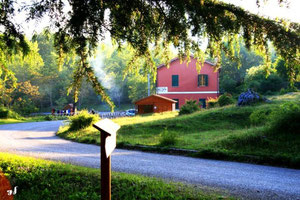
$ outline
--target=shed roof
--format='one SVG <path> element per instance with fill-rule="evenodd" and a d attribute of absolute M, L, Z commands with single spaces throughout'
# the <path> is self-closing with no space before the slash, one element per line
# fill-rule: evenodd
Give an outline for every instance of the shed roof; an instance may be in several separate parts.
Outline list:
<path fill-rule="evenodd" d="M 73 104 L 70 104 L 66 105 L 63 109 L 63 110 L 67 110 L 73 108 L 75 106 Z"/>
<path fill-rule="evenodd" d="M 204 63 L 206 63 L 210 65 L 215 66 L 215 64 L 209 61 L 205 60 Z M 179 59 L 179 57 L 175 57 L 177 58 L 174 58 L 169 62 L 170 64 L 175 61 Z M 160 65 L 156 67 L 159 68 L 166 66 L 165 65 L 165 64 L 160 64 Z M 194 58 L 194 56 L 192 55 L 189 56 L 192 58 Z"/>
<path fill-rule="evenodd" d="M 155 94 L 152 95 L 144 98 L 143 98 L 135 102 L 135 104 L 137 104 L 143 101 L 144 100 L 145 100 L 149 98 L 154 98 L 152 97 L 157 98 L 173 103 L 175 103 L 178 102 L 174 100 L 166 97 Z"/>

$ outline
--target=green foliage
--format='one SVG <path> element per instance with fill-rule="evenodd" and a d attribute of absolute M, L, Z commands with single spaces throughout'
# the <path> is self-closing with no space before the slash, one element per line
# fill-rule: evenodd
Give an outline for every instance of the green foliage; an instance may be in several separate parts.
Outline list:
<path fill-rule="evenodd" d="M 213 108 L 218 106 L 218 98 L 208 98 L 207 102 L 208 106 L 208 108 Z"/>
<path fill-rule="evenodd" d="M 48 115 L 44 117 L 44 120 L 49 121 L 63 120 L 67 120 L 69 118 L 66 116 L 62 116 L 52 115 Z"/>
<path fill-rule="evenodd" d="M 38 99 L 40 94 L 38 90 L 38 86 L 36 86 L 32 85 L 30 81 L 24 81 L 26 82 L 21 82 L 17 84 L 17 87 L 15 91 L 13 92 L 12 97 L 13 97 L 12 106 L 15 111 L 23 115 L 28 115 L 31 113 L 37 112 L 38 110 L 35 103 L 36 103 Z"/>
<path fill-rule="evenodd" d="M 98 121 L 99 120 L 99 116 L 98 114 L 92 115 L 94 114 L 89 114 L 87 110 L 85 110 L 81 111 L 76 115 L 70 117 L 70 130 L 74 130 L 74 131 L 89 127 L 90 126 L 94 123 Z"/>
<path fill-rule="evenodd" d="M 296 134 L 300 135 L 300 103 L 298 102 L 286 102 L 273 110 L 271 113 L 270 118 L 270 130 L 272 133 L 279 134 Z"/>
<path fill-rule="evenodd" d="M 24 98 L 20 101 L 14 102 L 16 103 L 12 106 L 15 111 L 24 116 L 27 116 L 31 114 L 31 113 L 35 113 L 39 110 L 31 100 L 26 98 Z"/>
<path fill-rule="evenodd" d="M 4 107 L 0 107 L 0 119 L 5 119 L 10 118 L 15 119 L 19 119 L 20 117 L 18 114 L 10 109 Z"/>
<path fill-rule="evenodd" d="M 42 1 L 38 3 L 30 3 L 22 5 L 18 10 L 26 12 L 28 19 L 39 19 L 46 15 L 52 16 L 52 23 L 55 31 L 54 43 L 60 66 L 67 54 L 78 54 L 77 67 L 73 75 L 74 82 L 71 86 L 76 101 L 77 101 L 81 84 L 85 78 L 91 83 L 96 93 L 102 96 L 102 100 L 106 102 L 112 107 L 114 106 L 105 89 L 95 76 L 95 72 L 89 63 L 89 58 L 94 52 L 98 46 L 99 38 L 103 38 L 105 31 L 109 32 L 114 41 L 121 47 L 125 40 L 135 50 L 130 63 L 134 63 L 137 57 L 143 57 L 147 63 L 141 67 L 145 73 L 149 72 L 155 75 L 156 69 L 155 62 L 151 53 L 151 49 L 158 49 L 163 47 L 163 62 L 167 63 L 170 59 L 168 55 L 168 45 L 173 44 L 178 50 L 178 54 L 181 59 L 193 52 L 199 62 L 203 61 L 205 53 L 210 54 L 211 57 L 218 58 L 216 68 L 220 67 L 221 55 L 221 49 L 225 50 L 226 55 L 231 58 L 238 59 L 238 50 L 233 46 L 238 46 L 238 36 L 242 36 L 248 49 L 252 48 L 263 54 L 267 72 L 271 64 L 270 59 L 268 42 L 272 41 L 275 48 L 285 61 L 290 71 L 289 75 L 298 73 L 300 41 L 299 33 L 299 23 L 289 23 L 279 20 L 273 21 L 251 13 L 231 4 L 212 0 L 200 1 L 196 0 L 175 2 L 165 0 L 160 2 L 145 0 L 147 1 L 134 0 L 126 2 L 116 1 L 109 1 L 98 3 L 91 1 L 81 4 L 73 0 L 68 3 L 73 6 L 67 16 L 63 11 L 67 5 L 53 1 Z M 24 36 L 12 19 L 15 14 L 19 14 L 14 7 L 14 1 L 5 1 L 0 4 L 1 13 L 7 13 L 0 17 L 1 25 L 0 49 L 7 49 L 11 52 L 21 50 L 25 52 L 29 50 L 28 44 L 24 41 Z M 204 37 L 209 38 L 206 52 L 202 51 L 199 45 Z M 106 12 L 110 14 L 105 20 Z M 110 24 L 109 30 L 106 24 Z M 294 82 L 293 77 L 289 81 Z"/>
<path fill-rule="evenodd" d="M 251 124 L 254 125 L 262 125 L 267 123 L 269 115 L 272 112 L 268 109 L 264 108 L 265 109 L 258 109 L 251 113 L 250 118 Z"/>
<path fill-rule="evenodd" d="M 179 115 L 190 114 L 195 112 L 200 111 L 200 106 L 198 105 L 196 100 L 187 100 L 184 105 L 180 108 Z"/>
<path fill-rule="evenodd" d="M 287 88 L 282 88 L 280 91 L 280 95 L 281 95 L 294 92 L 298 92 L 298 89 L 294 87 L 289 87 Z"/>
<path fill-rule="evenodd" d="M 254 66 L 257 66 L 263 63 L 263 59 L 261 56 L 254 52 L 252 52 L 246 49 L 245 44 L 244 42 L 240 40 L 238 44 L 239 45 L 234 46 L 234 47 L 237 52 L 240 51 L 239 56 L 239 60 L 233 60 L 223 52 L 222 55 L 222 61 L 221 65 L 222 67 L 220 71 L 220 91 L 225 92 L 233 94 L 238 94 L 242 92 L 243 88 L 244 81 L 246 74 L 246 70 Z"/>
<path fill-rule="evenodd" d="M 235 103 L 234 102 L 231 95 L 228 93 L 226 93 L 222 95 L 218 98 L 218 103 L 220 107 L 222 107 L 228 105 Z"/>
<path fill-rule="evenodd" d="M 245 78 L 245 87 L 247 88 L 251 88 L 260 93 L 274 92 L 278 92 L 281 88 L 285 87 L 285 82 L 279 75 L 275 73 L 275 69 L 271 69 L 270 75 L 266 73 L 266 67 L 263 65 L 259 65 L 261 66 L 253 67 L 247 70 L 247 74 Z"/>
<path fill-rule="evenodd" d="M 2 51 L 0 49 L 0 95 L 0 105 L 6 105 L 6 106 L 10 104 L 12 100 L 12 98 L 11 96 L 13 92 L 16 88 L 17 84 L 17 80 L 13 72 L 6 67 L 7 64 L 6 57 Z M 2 61 L 2 65 L 1 63 Z"/>
<path fill-rule="evenodd" d="M 161 134 L 160 143 L 158 143 L 162 146 L 174 146 L 178 141 L 178 137 L 177 133 L 172 131 L 168 131 L 166 128 Z"/>

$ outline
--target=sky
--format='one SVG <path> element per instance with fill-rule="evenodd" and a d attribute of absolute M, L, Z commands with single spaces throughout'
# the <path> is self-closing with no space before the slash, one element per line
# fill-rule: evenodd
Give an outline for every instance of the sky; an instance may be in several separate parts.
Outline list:
<path fill-rule="evenodd" d="M 259 9 L 257 5 L 256 4 L 256 0 L 221 0 L 224 2 L 233 4 L 239 6 L 252 13 L 267 17 L 269 17 L 275 19 L 276 17 L 291 20 L 289 21 L 300 23 L 300 0 L 288 0 L 289 4 L 283 3 L 281 5 L 281 7 L 278 3 L 278 0 L 269 0 L 264 3 L 264 0 L 261 0 L 261 5 Z"/>
<path fill-rule="evenodd" d="M 256 0 L 221 0 L 221 1 L 239 6 L 252 13 L 260 15 L 266 17 L 270 18 L 275 19 L 276 17 L 286 19 L 295 22 L 300 23 L 300 0 L 288 0 L 289 3 L 288 6 L 284 2 L 281 6 L 278 4 L 278 0 L 268 0 L 264 2 L 266 0 L 261 0 L 261 5 L 259 8 L 256 4 Z M 38 33 L 42 31 L 45 26 L 49 25 L 49 21 L 47 17 L 38 22 L 33 21 L 29 22 L 25 22 L 25 18 L 26 18 L 24 14 L 20 14 L 20 15 L 16 17 L 16 22 L 21 25 L 27 37 L 30 38 L 36 32 Z M 21 4 L 24 0 L 17 1 Z"/>

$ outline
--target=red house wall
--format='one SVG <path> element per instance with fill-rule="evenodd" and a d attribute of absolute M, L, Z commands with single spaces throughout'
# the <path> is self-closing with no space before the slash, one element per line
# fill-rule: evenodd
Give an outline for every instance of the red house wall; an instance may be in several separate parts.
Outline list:
<path fill-rule="evenodd" d="M 158 67 L 157 76 L 157 87 L 167 87 L 169 91 L 162 93 L 157 93 L 157 94 L 173 99 L 179 99 L 179 108 L 184 104 L 186 100 L 191 100 L 191 99 L 199 101 L 199 99 L 208 99 L 209 97 L 214 98 L 218 97 L 219 93 L 219 81 L 218 79 L 219 75 L 219 71 L 215 72 L 212 65 L 209 63 L 205 62 L 203 67 L 201 67 L 200 74 L 208 74 L 208 86 L 198 86 L 198 74 L 196 67 L 196 59 L 192 58 L 188 66 L 185 62 L 180 63 L 180 60 L 178 59 L 170 63 L 170 67 L 168 68 L 165 66 Z M 179 75 L 179 87 L 172 87 L 172 75 Z"/>

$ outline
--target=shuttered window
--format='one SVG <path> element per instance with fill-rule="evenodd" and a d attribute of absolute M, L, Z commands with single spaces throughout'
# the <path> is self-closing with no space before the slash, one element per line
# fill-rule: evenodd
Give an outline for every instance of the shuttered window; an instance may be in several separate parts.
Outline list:
<path fill-rule="evenodd" d="M 172 87 L 178 87 L 179 85 L 179 75 L 172 75 Z"/>
<path fill-rule="evenodd" d="M 208 86 L 208 75 L 204 74 L 199 74 L 198 77 L 198 86 Z"/>

